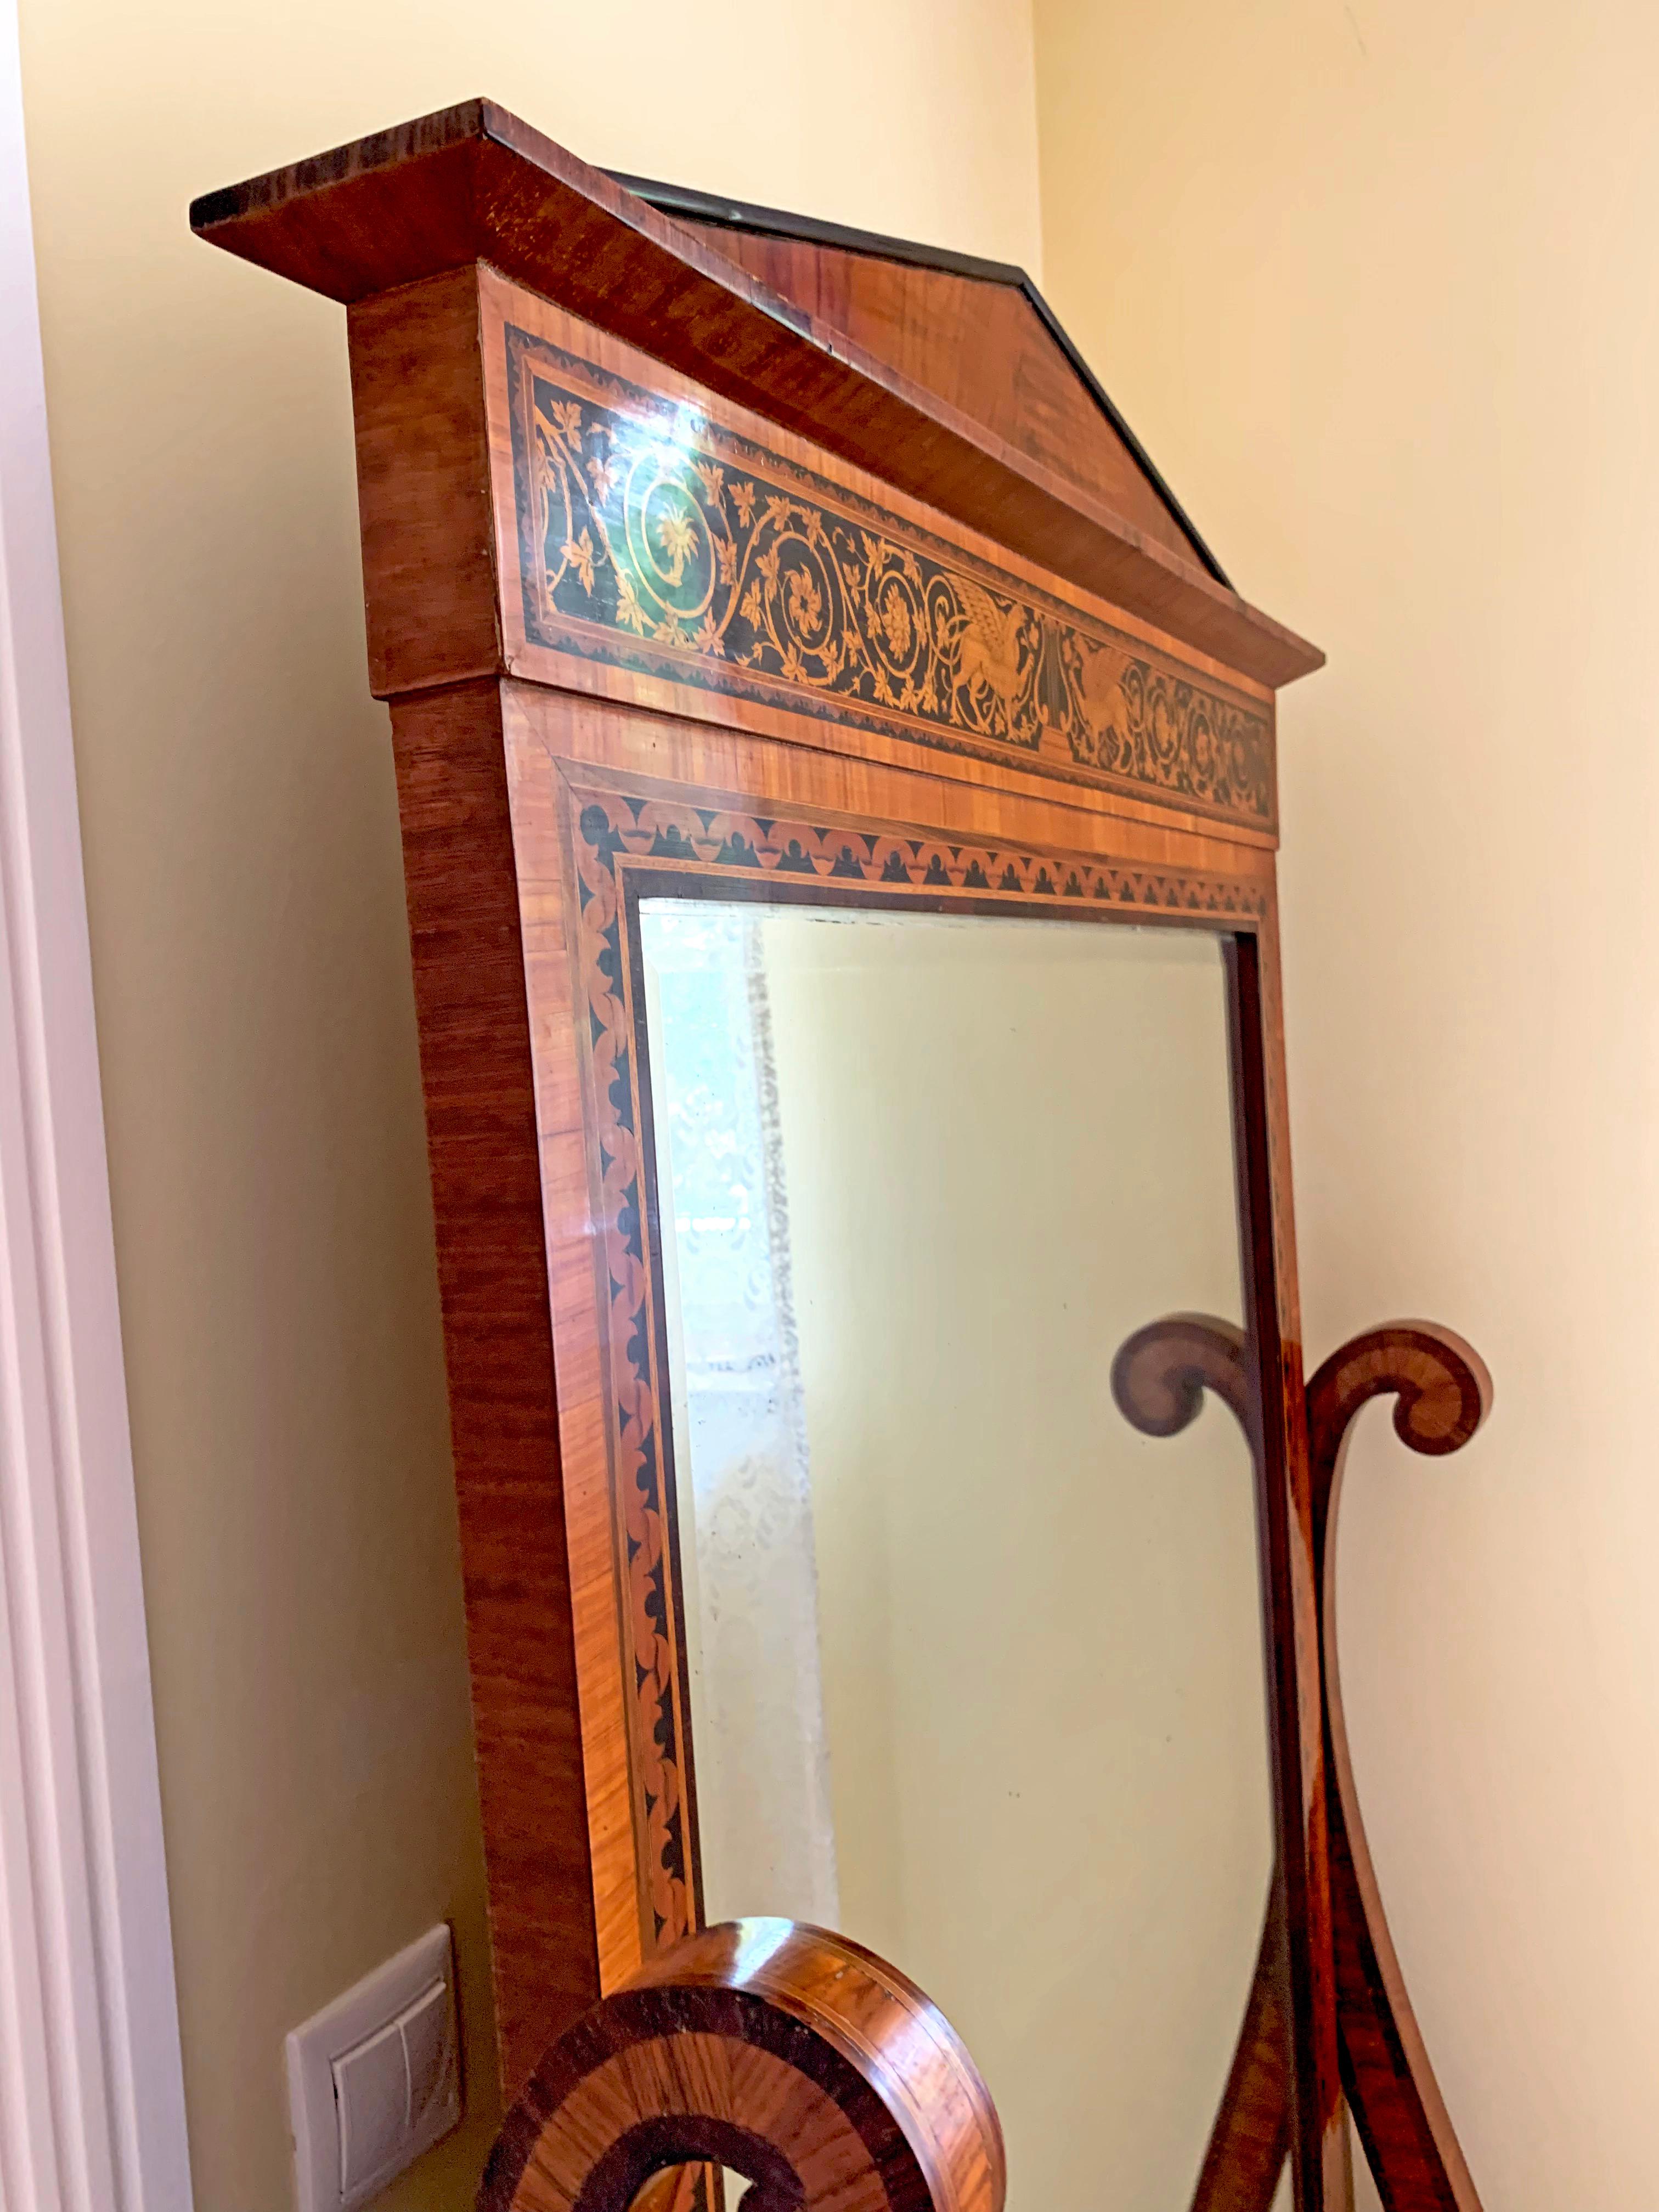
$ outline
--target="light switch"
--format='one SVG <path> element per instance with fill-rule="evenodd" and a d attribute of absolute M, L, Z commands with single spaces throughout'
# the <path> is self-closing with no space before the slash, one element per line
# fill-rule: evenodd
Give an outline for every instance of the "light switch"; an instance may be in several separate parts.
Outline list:
<path fill-rule="evenodd" d="M 403 2015 L 399 2023 L 407 2070 L 410 2119 L 415 2125 L 447 2089 L 447 2075 L 453 2080 L 453 2039 L 451 2028 L 450 1992 L 438 1982 Z"/>
<path fill-rule="evenodd" d="M 331 2062 L 338 2130 L 340 2192 L 349 2201 L 393 2164 L 408 2128 L 409 2106 L 407 2068 L 400 2026 L 396 2022 Z"/>
<path fill-rule="evenodd" d="M 289 2035 L 287 2052 L 300 2212 L 356 2212 L 460 2121 L 461 2107 L 453 1951 L 449 1929 L 439 1927 Z"/>

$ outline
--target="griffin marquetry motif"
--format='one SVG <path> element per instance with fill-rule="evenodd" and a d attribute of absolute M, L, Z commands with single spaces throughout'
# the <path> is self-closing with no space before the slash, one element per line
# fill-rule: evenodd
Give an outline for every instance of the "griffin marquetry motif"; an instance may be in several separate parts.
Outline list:
<path fill-rule="evenodd" d="M 1138 641 L 681 404 L 673 404 L 511 325 L 505 329 L 525 629 L 529 641 L 659 677 L 903 735 L 930 746 L 989 756 L 1026 755 L 1054 773 L 1270 829 L 1274 817 L 1272 725 L 1265 708 L 1204 685 Z"/>

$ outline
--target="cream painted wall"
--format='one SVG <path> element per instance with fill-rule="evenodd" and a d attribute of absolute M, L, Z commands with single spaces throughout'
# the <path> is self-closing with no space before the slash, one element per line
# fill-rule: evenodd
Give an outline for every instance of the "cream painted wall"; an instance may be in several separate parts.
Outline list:
<path fill-rule="evenodd" d="M 289 0 L 282 6 L 23 0 L 25 82 L 93 943 L 198 2206 L 205 2212 L 276 2212 L 290 2201 L 280 2041 L 286 2028 L 439 1916 L 460 1930 L 475 2121 L 386 2201 L 406 2209 L 464 2203 L 492 2126 L 482 1896 L 428 1206 L 392 775 L 384 714 L 366 696 L 343 323 L 338 310 L 194 243 L 185 222 L 193 193 L 471 94 L 487 90 L 590 158 L 1033 264 L 1039 246 L 1028 0 L 679 8 Z"/>
<path fill-rule="evenodd" d="M 1403 1310 L 1460 1327 L 1491 1360 L 1498 1395 L 1490 1432 L 1451 1462 L 1413 1461 L 1374 1411 L 1355 1453 L 1341 1552 L 1342 1643 L 1357 1765 L 1382 1881 L 1426 2038 L 1486 2203 L 1510 2212 L 1650 2203 L 1653 2051 L 1659 2046 L 1659 1510 L 1648 1401 L 1659 1298 L 1658 683 L 1652 672 L 1659 536 L 1659 142 L 1651 125 L 1659 15 L 1633 0 L 1166 0 L 1160 7 L 1037 0 L 1039 106 L 1048 295 L 1247 592 L 1321 641 L 1332 665 L 1284 701 L 1285 905 L 1293 1126 L 1308 1339 L 1316 1357 L 1356 1328 Z"/>

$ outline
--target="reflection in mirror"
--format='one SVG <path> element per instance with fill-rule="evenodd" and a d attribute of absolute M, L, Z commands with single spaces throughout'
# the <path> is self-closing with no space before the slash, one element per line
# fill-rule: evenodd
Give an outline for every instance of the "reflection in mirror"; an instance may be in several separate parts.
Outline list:
<path fill-rule="evenodd" d="M 743 2172 L 715 2164 L 669 2166 L 651 2176 L 635 2194 L 628 2212 L 793 2212 L 788 2205 L 769 2205 L 761 2185 Z"/>
<path fill-rule="evenodd" d="M 705 1918 L 773 1912 L 836 1927 L 913 1973 L 961 2029 L 996 2099 L 1008 2137 L 1011 2212 L 1103 2202 L 1115 2212 L 1174 2212 L 1189 2202 L 1232 2057 L 1260 1942 L 1274 1852 L 1252 1465 L 1238 1425 L 1212 1400 L 1177 1437 L 1141 1437 L 1112 1406 L 1108 1374 L 1117 1345 L 1152 1316 L 1187 1310 L 1242 1321 L 1224 957 L 1203 931 L 838 907 L 646 899 L 640 908 L 686 1657 Z"/>
<path fill-rule="evenodd" d="M 1350 2132 L 1350 2154 L 1353 2180 L 1353 2212 L 1383 2212 L 1382 2200 L 1358 2130 L 1350 2114 L 1348 2123 Z"/>

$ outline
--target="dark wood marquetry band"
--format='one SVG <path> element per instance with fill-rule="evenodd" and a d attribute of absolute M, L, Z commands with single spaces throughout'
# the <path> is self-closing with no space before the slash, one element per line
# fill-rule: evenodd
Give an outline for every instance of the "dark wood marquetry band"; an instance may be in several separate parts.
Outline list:
<path fill-rule="evenodd" d="M 569 2029 L 547 2053 L 502 2127 L 478 2197 L 479 2212 L 627 2212 L 652 2177 L 696 2162 L 718 2164 L 748 2179 L 747 2212 L 1002 2212 L 1006 2159 L 994 2106 L 971 2057 L 939 2009 L 898 1971 L 844 1938 L 783 1920 L 750 1920 L 711 1927 L 664 1951 Z"/>
<path fill-rule="evenodd" d="M 673 683 L 908 738 L 932 748 L 1030 762 L 1048 774 L 1271 830 L 1276 813 L 1273 717 L 1265 703 L 1199 679 L 1177 660 L 685 404 L 670 402 L 542 337 L 508 325 L 504 331 L 524 627 L 527 642 Z"/>

